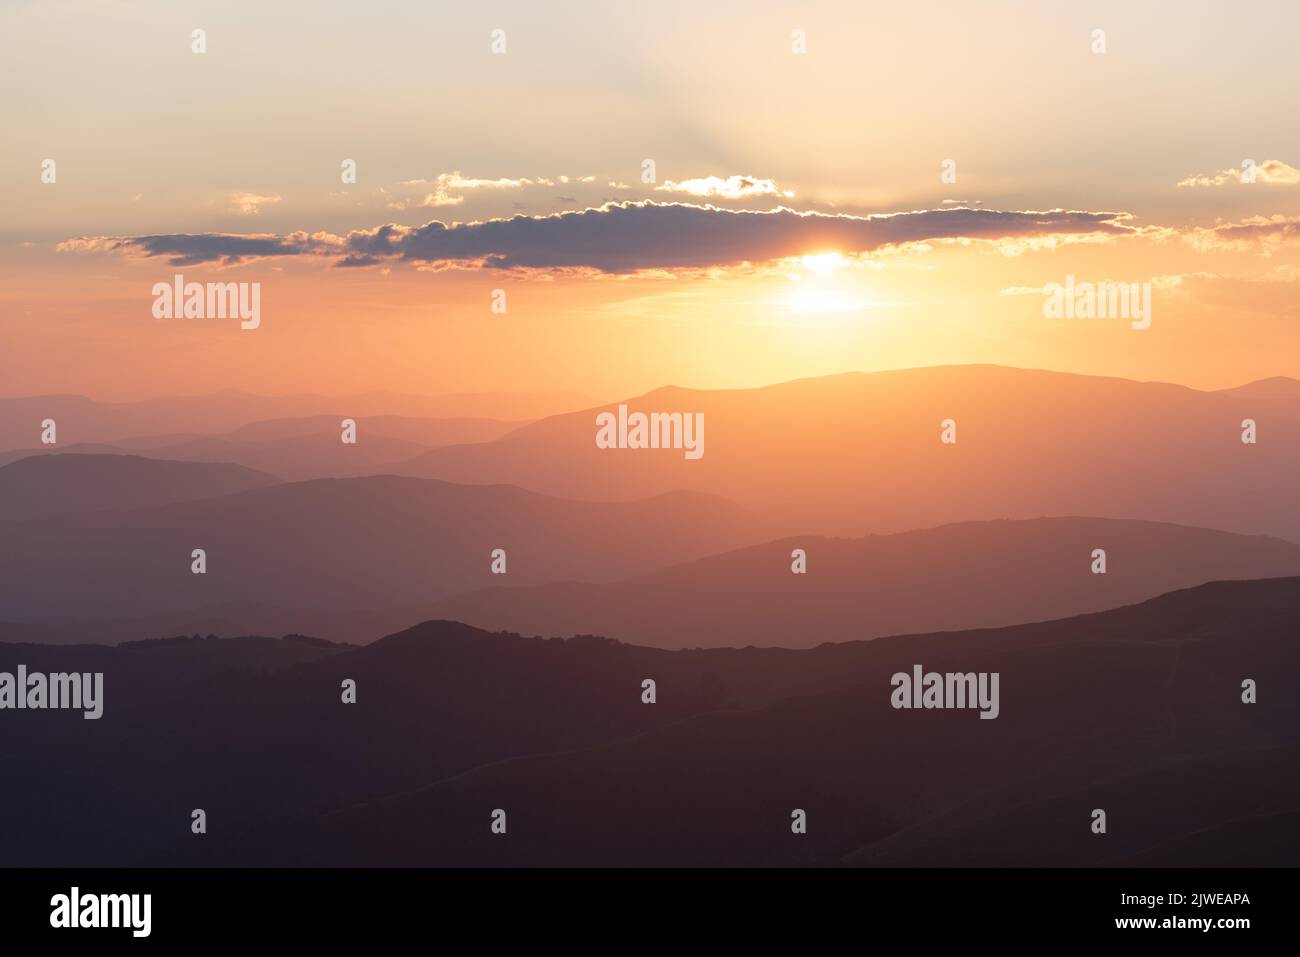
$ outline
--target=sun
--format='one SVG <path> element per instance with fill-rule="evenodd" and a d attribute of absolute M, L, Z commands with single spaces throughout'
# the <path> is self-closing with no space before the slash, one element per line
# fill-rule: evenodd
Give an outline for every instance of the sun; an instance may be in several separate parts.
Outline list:
<path fill-rule="evenodd" d="M 803 255 L 800 259 L 801 264 L 810 271 L 821 274 L 826 274 L 847 264 L 849 262 L 841 253 L 834 251 Z"/>

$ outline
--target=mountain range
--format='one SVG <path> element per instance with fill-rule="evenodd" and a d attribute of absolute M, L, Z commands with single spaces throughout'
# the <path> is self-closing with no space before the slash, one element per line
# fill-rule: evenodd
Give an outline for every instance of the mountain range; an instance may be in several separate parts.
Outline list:
<path fill-rule="evenodd" d="M 1281 540 L 1150 522 L 1081 518 L 1047 518 L 1022 521 L 968 522 L 897 534 L 838 539 L 803 536 L 746 547 L 611 583 L 562 582 L 525 587 L 491 587 L 452 597 L 423 609 L 427 616 L 460 620 L 486 628 L 554 634 L 605 634 L 636 643 L 675 648 L 758 645 L 800 647 L 900 633 L 1000 626 L 1103 610 L 1216 579 L 1246 579 L 1300 574 L 1300 546 Z M 806 572 L 793 574 L 795 550 L 805 553 Z M 1105 551 L 1104 574 L 1094 552 Z"/>
<path fill-rule="evenodd" d="M 1283 830 L 1275 843 L 1233 840 L 1300 813 L 1300 764 L 1293 760 L 1300 730 L 1300 578 L 1211 583 L 1106 612 L 1005 628 L 882 638 L 799 650 L 748 648 L 665 651 L 588 636 L 563 640 L 488 633 L 456 622 L 430 621 L 362 648 L 304 639 L 177 639 L 107 647 L 0 644 L 0 670 L 98 670 L 104 673 L 104 716 L 89 722 L 72 713 L 12 712 L 15 732 L 0 739 L 0 759 L 21 785 L 5 789 L 6 815 L 25 822 L 0 845 L 0 863 L 367 864 L 1085 864 L 1215 860 L 1243 864 L 1281 863 L 1291 849 Z M 999 673 L 1000 714 L 985 721 L 973 710 L 900 710 L 891 706 L 892 675 L 919 666 L 936 671 Z M 188 832 L 193 808 L 207 812 L 208 834 Z M 1096 808 L 1108 812 L 1108 832 L 1095 835 L 1089 826 Z M 508 813 L 507 835 L 491 834 L 491 813 Z M 789 828 L 794 809 L 807 812 L 807 835 Z M 1244 680 L 1258 683 L 1258 704 L 1243 703 Z M 339 689 L 354 680 L 357 703 L 343 704 Z M 644 680 L 656 681 L 657 700 L 643 703 Z"/>
<path fill-rule="evenodd" d="M 505 575 L 524 584 L 566 579 L 607 580 L 771 538 L 778 522 L 705 494 L 674 492 L 635 502 L 586 503 L 542 495 L 507 486 L 467 486 L 391 475 L 278 484 L 228 495 L 137 510 L 67 512 L 5 524 L 0 549 L 0 607 L 11 620 L 37 620 L 64 617 L 92 619 L 164 614 L 235 601 L 332 611 L 410 605 L 490 584 L 495 550 L 504 550 Z M 193 550 L 205 551 L 206 573 L 193 574 Z"/>
<path fill-rule="evenodd" d="M 626 499 L 680 488 L 723 495 L 747 507 L 792 506 L 803 517 L 802 532 L 844 536 L 899 531 L 974 519 L 1077 515 L 1157 521 L 1300 539 L 1300 384 L 1296 379 L 1267 379 L 1235 389 L 1206 392 L 1175 385 L 994 366 L 952 366 L 830 376 L 744 390 L 661 389 L 605 406 L 541 419 L 495 441 L 434 449 L 398 467 L 399 473 L 469 483 L 515 482 L 536 491 L 595 500 Z M 704 455 L 688 460 L 680 449 L 601 449 L 596 445 L 597 414 L 616 411 L 620 403 L 631 411 L 704 414 Z M 1242 443 L 1247 418 L 1255 422 L 1256 443 Z M 946 420 L 954 422 L 952 443 L 943 443 Z"/>

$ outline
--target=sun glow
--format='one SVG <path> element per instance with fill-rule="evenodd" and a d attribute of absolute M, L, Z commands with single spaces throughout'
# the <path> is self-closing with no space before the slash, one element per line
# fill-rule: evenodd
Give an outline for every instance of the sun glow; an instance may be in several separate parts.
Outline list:
<path fill-rule="evenodd" d="M 848 260 L 838 252 L 832 251 L 821 253 L 804 255 L 799 259 L 803 266 L 813 272 L 821 274 L 828 273 L 847 264 Z"/>
<path fill-rule="evenodd" d="M 796 314 L 804 314 L 859 311 L 866 308 L 866 303 L 842 291 L 818 285 L 798 288 L 792 292 L 786 300 L 786 305 Z"/>

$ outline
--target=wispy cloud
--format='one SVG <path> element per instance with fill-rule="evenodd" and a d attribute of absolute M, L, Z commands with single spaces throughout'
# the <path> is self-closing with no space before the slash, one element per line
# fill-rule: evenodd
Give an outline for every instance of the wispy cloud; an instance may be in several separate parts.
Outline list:
<path fill-rule="evenodd" d="M 1191 281 L 1212 280 L 1227 278 L 1211 272 L 1200 271 L 1196 272 L 1156 275 L 1148 279 L 1152 286 L 1161 289 L 1176 289 Z M 1009 296 L 1042 296 L 1047 294 L 1046 286 L 1011 286 L 999 290 L 1000 295 Z M 1123 285 L 1133 282 L 1133 278 L 1125 279 L 1103 279 L 1093 280 L 1090 276 L 1087 283 L 1094 286 L 1111 285 Z M 1057 282 L 1054 278 L 1051 282 Z"/>
<path fill-rule="evenodd" d="M 1191 245 L 1201 250 L 1218 249 L 1248 250 L 1259 249 L 1267 252 L 1300 243 L 1300 217 L 1270 216 L 1251 217 L 1238 223 L 1224 224 L 1188 231 L 1182 238 Z"/>
<path fill-rule="evenodd" d="M 779 196 L 791 199 L 795 194 L 793 190 L 780 191 L 772 179 L 765 179 L 744 175 L 733 175 L 726 178 L 711 176 L 680 181 L 667 180 L 655 189 L 657 191 L 678 193 L 700 198 L 743 199 L 764 196 Z"/>
<path fill-rule="evenodd" d="M 457 171 L 439 174 L 434 180 L 418 179 L 403 182 L 401 186 L 432 187 L 421 197 L 395 201 L 389 204 L 390 208 L 401 209 L 416 207 L 442 207 L 457 206 L 464 203 L 466 192 L 480 190 L 512 190 L 535 186 L 554 186 L 557 180 L 546 178 L 503 178 L 491 179 L 468 177 Z M 569 176 L 560 176 L 557 181 L 564 183 L 570 182 Z M 588 182 L 589 178 L 580 181 Z"/>
<path fill-rule="evenodd" d="M 1291 185 L 1300 184 L 1300 170 L 1278 160 L 1268 160 L 1254 166 L 1254 183 Z M 1232 183 L 1249 183 L 1245 168 L 1227 168 L 1211 174 L 1189 176 L 1177 183 L 1177 187 L 1217 187 Z"/>
<path fill-rule="evenodd" d="M 116 252 L 152 258 L 157 257 L 166 258 L 170 265 L 186 266 L 207 263 L 234 265 L 251 260 L 272 257 L 314 254 L 342 253 L 342 240 L 324 233 L 311 234 L 295 232 L 282 236 L 267 234 L 228 234 L 218 233 L 147 235 L 132 237 L 83 237 L 60 242 L 55 249 L 61 252 Z"/>
<path fill-rule="evenodd" d="M 244 215 L 257 215 L 263 206 L 277 204 L 282 201 L 282 196 L 275 194 L 260 194 L 248 192 L 236 192 L 229 195 L 230 208 Z"/>

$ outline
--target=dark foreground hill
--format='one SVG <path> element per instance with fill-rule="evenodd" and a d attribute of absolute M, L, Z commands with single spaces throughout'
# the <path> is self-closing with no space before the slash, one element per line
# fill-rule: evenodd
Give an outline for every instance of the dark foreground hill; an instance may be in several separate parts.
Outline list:
<path fill-rule="evenodd" d="M 1300 579 L 1209 584 L 1113 612 L 1001 630 L 899 638 L 774 655 L 787 678 L 817 672 L 825 690 L 749 708 L 721 708 L 599 746 L 495 763 L 414 791 L 289 820 L 217 841 L 181 842 L 176 853 L 193 862 L 315 864 L 671 864 L 1080 865 L 1140 863 L 1294 865 L 1288 828 L 1274 841 L 1270 822 L 1291 822 L 1300 807 L 1300 642 Z M 926 669 L 1000 672 L 1000 717 L 982 721 L 973 710 L 896 710 L 889 705 L 890 675 L 920 662 Z M 796 808 L 807 812 L 808 834 L 793 835 L 789 823 Z M 1242 703 L 1242 680 L 1258 681 L 1259 704 Z M 507 834 L 490 832 L 491 813 L 507 811 Z M 1106 834 L 1091 831 L 1096 809 L 1107 812 Z M 819 669 L 835 661 L 835 678 Z"/>
<path fill-rule="evenodd" d="M 3 819 L 21 822 L 0 847 L 0 863 L 437 864 L 914 864 L 1279 863 L 1287 844 L 1268 840 L 1270 821 L 1290 821 L 1300 809 L 1300 642 L 1300 578 L 1214 583 L 1101 614 L 1000 629 L 879 639 L 796 651 L 752 648 L 669 652 L 586 637 L 564 641 L 493 635 L 451 622 L 430 622 L 363 648 L 338 649 L 287 667 L 141 675 L 132 648 L 0 646 L 0 670 L 96 668 L 105 671 L 105 712 L 99 722 L 56 712 L 3 712 L 0 760 L 11 775 L 0 802 Z M 891 675 L 920 664 L 926 671 L 999 673 L 999 717 L 982 721 L 977 710 L 896 710 L 890 706 Z M 357 681 L 357 704 L 342 704 L 339 687 L 347 677 Z M 207 811 L 208 833 L 189 833 L 192 809 Z M 808 834 L 791 834 L 791 812 L 807 812 Z M 1241 702 L 1244 679 L 1258 681 L 1258 704 Z M 1107 834 L 1090 832 L 1094 809 L 1107 811 Z M 642 680 L 657 681 L 657 703 L 642 704 Z M 505 836 L 489 830 L 496 809 L 508 815 Z"/>

